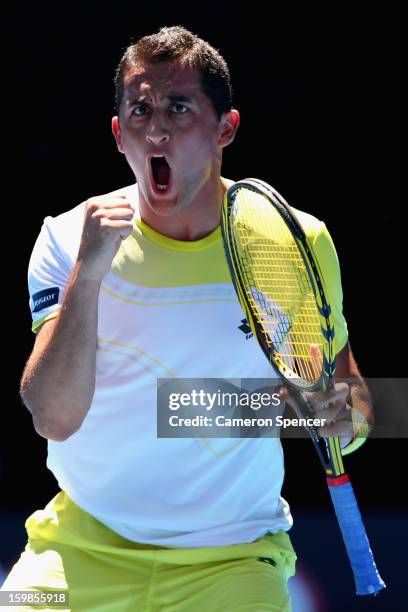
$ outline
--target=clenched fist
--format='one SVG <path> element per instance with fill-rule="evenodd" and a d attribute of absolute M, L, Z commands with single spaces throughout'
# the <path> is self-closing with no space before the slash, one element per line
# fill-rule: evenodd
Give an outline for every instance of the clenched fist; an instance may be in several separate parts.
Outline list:
<path fill-rule="evenodd" d="M 82 273 L 86 272 L 86 276 L 93 280 L 101 280 L 110 269 L 113 260 L 120 247 L 121 242 L 129 236 L 133 227 L 132 219 L 134 214 L 134 209 L 128 198 L 123 195 L 104 195 L 91 198 L 86 202 L 84 223 L 78 255 L 78 261 L 81 266 Z"/>

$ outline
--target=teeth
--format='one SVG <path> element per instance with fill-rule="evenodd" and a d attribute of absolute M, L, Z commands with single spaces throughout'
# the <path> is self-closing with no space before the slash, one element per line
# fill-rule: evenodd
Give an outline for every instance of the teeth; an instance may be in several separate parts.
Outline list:
<path fill-rule="evenodd" d="M 159 190 L 164 190 L 169 186 L 167 185 L 162 185 L 158 184 L 157 186 Z"/>
<path fill-rule="evenodd" d="M 156 158 L 164 158 L 164 155 L 154 155 L 151 157 Z"/>

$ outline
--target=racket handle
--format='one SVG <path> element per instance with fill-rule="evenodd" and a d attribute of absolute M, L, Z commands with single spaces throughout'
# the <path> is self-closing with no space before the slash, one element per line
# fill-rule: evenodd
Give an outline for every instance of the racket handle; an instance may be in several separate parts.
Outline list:
<path fill-rule="evenodd" d="M 351 483 L 346 473 L 340 476 L 327 478 L 329 490 L 353 572 L 357 595 L 374 595 L 386 586 L 377 569 L 363 523 Z"/>

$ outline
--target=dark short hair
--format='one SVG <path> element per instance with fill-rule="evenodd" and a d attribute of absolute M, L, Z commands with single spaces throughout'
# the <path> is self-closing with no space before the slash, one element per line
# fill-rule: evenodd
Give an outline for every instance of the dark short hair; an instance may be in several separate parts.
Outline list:
<path fill-rule="evenodd" d="M 208 43 L 181 26 L 162 27 L 157 33 L 143 37 L 128 47 L 121 59 L 115 73 L 115 100 L 116 110 L 118 115 L 124 93 L 124 80 L 127 73 L 139 62 L 157 63 L 169 61 L 177 61 L 182 65 L 200 71 L 200 84 L 203 92 L 212 102 L 218 121 L 223 113 L 231 109 L 232 105 L 232 93 L 229 70 L 226 62 L 219 52 Z"/>

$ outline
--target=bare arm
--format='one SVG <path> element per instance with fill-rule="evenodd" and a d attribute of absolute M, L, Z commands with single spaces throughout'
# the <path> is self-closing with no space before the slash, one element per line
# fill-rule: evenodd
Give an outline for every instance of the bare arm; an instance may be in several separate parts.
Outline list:
<path fill-rule="evenodd" d="M 342 448 L 347 447 L 349 443 L 359 435 L 363 435 L 361 442 L 363 441 L 373 422 L 373 411 L 372 400 L 367 386 L 359 370 L 348 341 L 345 346 L 336 356 L 336 382 L 334 387 L 327 391 L 308 392 L 308 398 L 318 416 L 326 419 L 327 425 L 318 428 L 319 435 L 325 437 L 340 436 Z M 301 417 L 301 411 L 298 406 L 296 397 L 290 394 L 290 389 L 283 388 L 281 392 L 281 398 L 288 402 Z"/>
<path fill-rule="evenodd" d="M 43 437 L 62 442 L 79 429 L 90 407 L 95 388 L 96 353 L 99 291 L 103 277 L 109 269 L 120 244 L 131 232 L 133 211 L 127 199 L 122 196 L 114 197 L 102 196 L 91 200 L 87 204 L 83 232 L 77 261 L 73 269 L 66 288 L 59 316 L 44 323 L 38 334 L 33 351 L 25 367 L 21 383 L 21 397 L 32 415 L 35 429 Z"/>
<path fill-rule="evenodd" d="M 349 342 L 348 341 L 342 350 L 336 357 L 336 379 L 340 380 L 345 379 L 351 379 L 349 387 L 349 394 L 346 405 L 349 409 L 349 415 L 343 421 L 351 424 L 350 441 L 363 436 L 359 439 L 360 444 L 355 446 L 357 448 L 365 439 L 374 423 L 373 404 L 371 394 L 354 358 Z M 335 435 L 341 431 L 341 420 L 339 420 L 337 432 L 335 425 L 327 431 L 328 435 Z M 343 438 L 342 442 L 342 447 L 347 446 L 347 439 Z"/>
<path fill-rule="evenodd" d="M 372 400 L 367 386 L 360 372 L 352 352 L 349 341 L 336 356 L 336 386 L 329 394 L 329 398 L 326 397 L 326 402 L 321 403 L 325 394 L 319 393 L 315 394 L 316 403 L 314 404 L 317 412 L 324 411 L 321 415 L 327 419 L 328 425 L 319 428 L 319 434 L 325 437 L 336 436 L 341 436 L 341 446 L 345 447 L 364 430 L 364 432 L 371 428 L 373 421 L 373 409 Z M 326 403 L 331 396 L 335 401 L 331 401 L 328 408 Z"/>
<path fill-rule="evenodd" d="M 26 365 L 21 382 L 21 395 L 25 404 L 32 414 L 34 426 L 37 432 L 44 437 L 56 440 L 63 440 L 79 428 L 89 409 L 93 396 L 95 383 L 97 308 L 100 284 L 81 277 L 80 265 L 76 265 L 69 281 L 59 316 L 44 323 L 38 334 L 33 351 Z"/>

